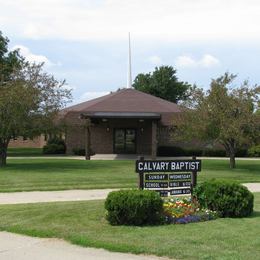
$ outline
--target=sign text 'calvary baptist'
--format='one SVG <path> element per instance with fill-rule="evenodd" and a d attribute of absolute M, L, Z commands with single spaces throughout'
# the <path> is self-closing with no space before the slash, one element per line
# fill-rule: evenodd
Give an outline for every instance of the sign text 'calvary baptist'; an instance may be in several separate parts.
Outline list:
<path fill-rule="evenodd" d="M 136 172 L 139 173 L 139 178 L 140 182 L 139 185 L 141 189 L 145 189 L 152 190 L 159 192 L 162 197 L 174 196 L 181 195 L 187 195 L 191 194 L 192 178 L 192 174 L 197 174 L 198 171 L 201 171 L 201 160 L 171 160 L 159 161 L 141 160 L 137 160 L 136 163 Z"/>
<path fill-rule="evenodd" d="M 197 171 L 201 171 L 201 161 L 199 160 L 183 160 L 179 161 L 137 161 L 136 166 L 136 171 L 139 172 L 186 172 Z"/>

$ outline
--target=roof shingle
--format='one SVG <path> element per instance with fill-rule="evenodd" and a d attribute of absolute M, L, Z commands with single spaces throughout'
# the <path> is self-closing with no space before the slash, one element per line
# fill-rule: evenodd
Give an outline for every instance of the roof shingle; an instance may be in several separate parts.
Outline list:
<path fill-rule="evenodd" d="M 172 113 L 181 112 L 180 107 L 176 104 L 154 96 L 142 92 L 134 89 L 123 89 L 116 92 L 88 101 L 69 107 L 63 110 L 65 112 L 118 112 L 143 112 L 166 113 Z"/>

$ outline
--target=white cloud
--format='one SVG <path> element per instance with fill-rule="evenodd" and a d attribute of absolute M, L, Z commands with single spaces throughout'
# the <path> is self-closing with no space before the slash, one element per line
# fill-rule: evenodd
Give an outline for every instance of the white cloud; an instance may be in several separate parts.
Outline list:
<path fill-rule="evenodd" d="M 133 39 L 168 40 L 172 41 L 195 40 L 216 40 L 214 39 L 227 40 L 233 39 L 246 40 L 255 39 L 260 40 L 260 28 L 259 24 L 260 0 L 195 0 L 141 0 L 131 0 L 126 1 L 118 0 L 77 0 L 73 1 L 63 0 L 39 0 L 35 1 L 29 0 L 0 0 L 1 11 L 0 9 L 1 29 L 9 32 L 13 35 L 36 39 L 42 38 L 44 39 L 48 38 L 72 40 L 115 40 L 122 39 L 127 37 L 127 32 L 132 31 Z"/>
<path fill-rule="evenodd" d="M 62 65 L 59 63 L 54 63 L 50 61 L 47 57 L 43 55 L 33 54 L 30 50 L 30 49 L 25 46 L 21 45 L 15 45 L 12 49 L 12 50 L 19 49 L 21 54 L 27 61 L 31 62 L 40 63 L 44 62 L 44 64 L 48 67 L 56 65 Z"/>
<path fill-rule="evenodd" d="M 196 61 L 192 58 L 189 56 L 184 55 L 182 56 L 177 57 L 177 58 L 175 62 L 176 66 L 181 67 L 192 67 L 196 66 Z"/>
<path fill-rule="evenodd" d="M 211 55 L 207 54 L 205 55 L 204 55 L 200 61 L 198 63 L 200 66 L 205 67 L 211 67 L 216 66 L 220 64 L 220 61 L 218 59 Z"/>
<path fill-rule="evenodd" d="M 150 56 L 148 59 L 148 61 L 154 65 L 158 66 L 162 64 L 163 63 L 161 58 L 159 56 L 155 55 L 154 56 Z"/>
<path fill-rule="evenodd" d="M 92 91 L 88 91 L 84 93 L 83 93 L 80 98 L 79 100 L 75 100 L 75 104 L 86 101 L 96 98 L 109 94 L 111 92 L 105 91 L 98 91 L 90 92 Z"/>
<path fill-rule="evenodd" d="M 208 68 L 220 65 L 220 61 L 215 57 L 209 54 L 204 54 L 201 59 L 197 60 L 188 55 L 179 56 L 175 61 L 175 65 L 178 67 L 185 68 L 192 68 L 201 67 Z"/>

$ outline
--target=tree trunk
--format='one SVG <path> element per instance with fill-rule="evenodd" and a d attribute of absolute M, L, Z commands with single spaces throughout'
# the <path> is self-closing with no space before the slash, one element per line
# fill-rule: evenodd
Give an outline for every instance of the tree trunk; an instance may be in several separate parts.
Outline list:
<path fill-rule="evenodd" d="M 236 168 L 235 153 L 233 152 L 231 153 L 230 154 L 230 168 L 232 169 Z"/>
<path fill-rule="evenodd" d="M 85 124 L 85 158 L 86 160 L 90 160 L 91 152 L 91 135 L 90 128 L 91 122 L 89 118 L 87 118 Z"/>
<path fill-rule="evenodd" d="M 90 140 L 90 129 L 88 126 L 86 129 L 86 135 L 85 139 L 86 137 L 85 148 L 85 158 L 86 160 L 90 160 L 90 154 L 91 156 L 90 147 L 91 147 Z"/>
<path fill-rule="evenodd" d="M 6 166 L 7 151 L 8 143 L 9 142 L 4 142 L 0 141 L 0 167 L 2 167 Z"/>
<path fill-rule="evenodd" d="M 235 154 L 236 148 L 235 148 L 236 146 L 234 140 L 228 140 L 230 141 L 223 142 L 223 144 L 227 153 L 228 157 L 229 155 L 230 161 L 230 168 L 232 169 L 236 168 Z"/>

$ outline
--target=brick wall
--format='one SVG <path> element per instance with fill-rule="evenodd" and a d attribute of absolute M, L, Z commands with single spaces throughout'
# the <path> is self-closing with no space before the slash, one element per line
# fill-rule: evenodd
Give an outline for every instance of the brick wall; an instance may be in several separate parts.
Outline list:
<path fill-rule="evenodd" d="M 25 141 L 23 137 L 18 137 L 16 140 L 12 139 L 10 140 L 9 147 L 12 148 L 42 148 L 46 143 L 46 141 L 44 139 L 44 135 L 43 135 L 36 137 L 31 140 L 32 139 L 26 139 Z"/>
<path fill-rule="evenodd" d="M 136 129 L 136 150 L 137 154 L 151 154 L 151 121 L 146 119 L 143 123 L 136 119 L 110 119 L 106 122 L 102 122 L 102 120 L 98 120 L 98 123 L 91 126 L 91 147 L 94 152 L 98 154 L 111 154 L 114 152 L 113 150 L 114 128 L 132 128 Z M 67 153 L 72 155 L 73 148 L 85 148 L 85 138 L 84 127 L 82 126 L 83 122 L 80 127 L 78 116 L 73 115 L 73 119 L 76 124 L 68 126 L 66 133 L 66 137 Z"/>

